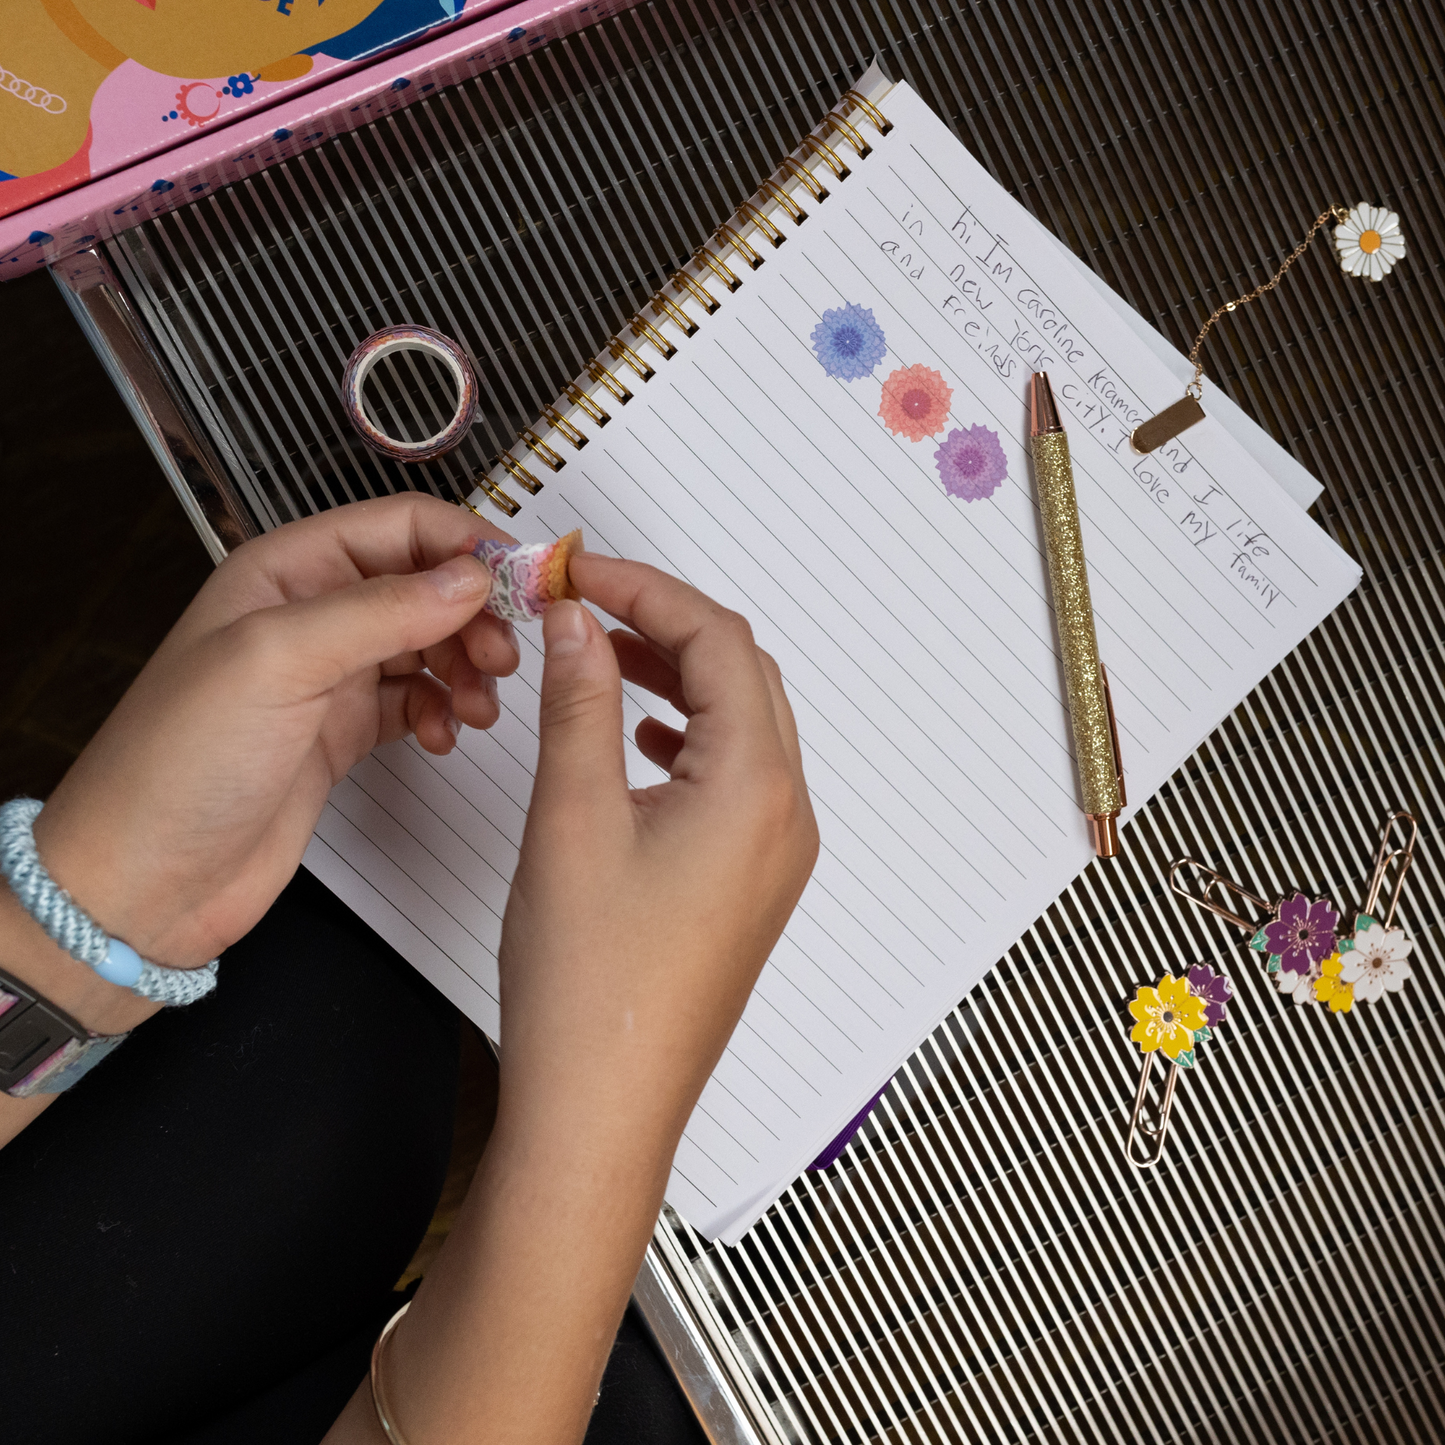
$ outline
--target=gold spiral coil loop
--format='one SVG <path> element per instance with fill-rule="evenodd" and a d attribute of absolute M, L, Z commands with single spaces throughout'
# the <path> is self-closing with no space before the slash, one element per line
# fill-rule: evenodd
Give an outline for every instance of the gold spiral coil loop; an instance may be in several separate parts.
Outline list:
<path fill-rule="evenodd" d="M 638 354 L 619 338 L 615 337 L 609 343 L 609 354 L 616 359 L 624 361 L 644 383 L 652 378 L 655 371 L 644 362 Z"/>
<path fill-rule="evenodd" d="M 508 451 L 504 451 L 493 462 L 493 468 L 499 465 L 505 468 L 514 480 L 534 495 L 543 489 L 544 484 L 531 473 Z"/>
<path fill-rule="evenodd" d="M 668 298 L 659 293 L 652 298 L 653 314 L 660 317 L 664 315 L 688 337 L 695 335 L 698 328 L 685 311 Z"/>
<path fill-rule="evenodd" d="M 786 238 L 782 231 L 757 207 L 750 202 L 742 202 L 738 208 L 738 213 L 752 221 L 755 227 L 765 235 L 775 249 L 784 244 Z"/>
<path fill-rule="evenodd" d="M 841 101 L 850 102 L 864 113 L 874 125 L 880 136 L 888 135 L 893 126 L 878 109 L 858 91 L 851 89 L 844 93 Z"/>
<path fill-rule="evenodd" d="M 519 439 L 523 441 L 529 449 L 535 453 L 546 466 L 555 473 L 561 470 L 565 465 L 565 459 L 530 429 L 524 429 L 519 435 Z"/>
<path fill-rule="evenodd" d="M 542 415 L 549 424 L 579 450 L 587 444 L 589 438 L 552 406 L 543 406 Z"/>
<path fill-rule="evenodd" d="M 483 472 L 477 472 L 472 479 L 473 485 L 478 489 L 509 518 L 515 516 L 520 510 L 520 504 L 496 484 Z M 482 514 L 466 500 L 461 503 L 480 518 Z"/>
<path fill-rule="evenodd" d="M 676 348 L 650 323 L 639 315 L 631 319 L 629 326 L 633 335 L 646 340 L 658 350 L 665 360 L 670 360 L 676 353 Z"/>
<path fill-rule="evenodd" d="M 594 398 L 574 384 L 568 384 L 565 393 L 566 397 L 595 423 L 599 427 L 605 426 L 610 420 L 610 414 L 601 407 Z"/>
<path fill-rule="evenodd" d="M 755 270 L 763 264 L 764 258 L 756 251 L 729 225 L 723 224 L 718 229 L 719 234 L 723 236 L 738 252 L 749 267 Z"/>
<path fill-rule="evenodd" d="M 859 159 L 866 159 L 871 153 L 871 149 L 858 130 L 845 119 L 834 112 L 829 112 L 824 121 L 825 126 L 838 130 L 852 145 Z"/>
<path fill-rule="evenodd" d="M 770 180 L 765 180 L 759 188 L 774 200 L 793 220 L 797 224 L 801 225 L 807 218 L 807 213 L 787 191 Z"/>
<path fill-rule="evenodd" d="M 786 171 L 809 191 L 815 200 L 821 203 L 827 199 L 830 194 L 828 190 L 809 169 L 792 157 L 784 157 L 780 168 Z"/>
<path fill-rule="evenodd" d="M 670 279 L 673 285 L 687 291 L 704 309 L 709 316 L 718 310 L 720 305 L 705 288 L 684 270 L 677 270 Z"/>
<path fill-rule="evenodd" d="M 625 405 L 632 399 L 632 392 L 612 373 L 593 360 L 588 363 L 586 369 L 589 376 L 605 388 L 620 404 Z"/>
<path fill-rule="evenodd" d="M 837 181 L 846 180 L 851 173 L 849 168 L 835 150 L 818 137 L 810 134 L 804 136 L 799 149 L 805 152 L 818 156 L 832 172 Z"/>
<path fill-rule="evenodd" d="M 723 262 L 714 256 L 705 246 L 698 250 L 694 259 L 699 259 L 714 272 L 729 292 L 735 292 L 742 284 L 741 279 Z"/>

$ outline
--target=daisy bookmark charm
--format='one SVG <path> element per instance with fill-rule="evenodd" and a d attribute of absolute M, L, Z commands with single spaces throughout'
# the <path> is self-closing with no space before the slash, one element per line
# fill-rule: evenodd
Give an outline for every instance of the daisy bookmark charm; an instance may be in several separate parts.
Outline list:
<path fill-rule="evenodd" d="M 1286 271 L 1300 258 L 1324 224 L 1335 220 L 1334 243 L 1344 274 L 1378 282 L 1405 256 L 1405 245 L 1397 213 L 1361 202 L 1349 210 L 1337 205 L 1330 206 L 1315 219 L 1307 234 L 1268 281 L 1214 310 L 1198 334 L 1188 358 L 1196 370 L 1183 398 L 1139 425 L 1131 435 L 1131 446 L 1140 454 L 1151 452 L 1205 418 L 1200 401 L 1204 376 L 1201 349 L 1209 332 L 1219 319 L 1276 288 Z"/>
<path fill-rule="evenodd" d="M 1140 1170 L 1154 1166 L 1162 1156 L 1174 1105 L 1179 1071 L 1196 1067 L 1198 1046 L 1212 1039 L 1213 1031 L 1223 1022 L 1233 991 L 1229 979 L 1201 962 L 1180 979 L 1167 974 L 1153 987 L 1142 986 L 1127 1007 L 1135 1022 L 1129 1038 L 1137 1045 L 1144 1059 L 1124 1152 L 1132 1165 Z M 1160 1101 L 1150 1106 L 1150 1085 L 1155 1059 L 1162 1057 L 1168 1065 Z"/>

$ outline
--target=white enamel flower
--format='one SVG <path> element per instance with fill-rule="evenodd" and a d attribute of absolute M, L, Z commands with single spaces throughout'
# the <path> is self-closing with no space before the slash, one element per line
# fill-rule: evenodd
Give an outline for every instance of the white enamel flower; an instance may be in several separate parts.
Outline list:
<path fill-rule="evenodd" d="M 1380 923 L 1371 921 L 1367 927 L 1358 929 L 1354 936 L 1354 948 L 1342 955 L 1341 979 L 1353 984 L 1355 999 L 1377 1003 L 1385 992 L 1398 992 L 1413 973 L 1407 957 L 1414 945 L 1400 928 L 1385 929 Z"/>
<path fill-rule="evenodd" d="M 1281 971 L 1273 975 L 1273 980 L 1279 992 L 1292 998 L 1294 1003 L 1300 1006 L 1311 1006 L 1317 1003 L 1314 987 L 1315 981 L 1321 977 L 1321 966 L 1317 961 L 1305 972 Z"/>
<path fill-rule="evenodd" d="M 1347 274 L 1378 282 L 1404 257 L 1406 251 L 1397 213 L 1361 202 L 1350 210 L 1345 220 L 1339 223 L 1334 230 L 1334 238 L 1342 268 Z"/>

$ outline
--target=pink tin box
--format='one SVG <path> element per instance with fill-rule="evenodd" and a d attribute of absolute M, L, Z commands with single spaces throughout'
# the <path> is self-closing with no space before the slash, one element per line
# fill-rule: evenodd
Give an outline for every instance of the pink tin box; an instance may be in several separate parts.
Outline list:
<path fill-rule="evenodd" d="M 345 0 L 16 0 L 0 51 L 0 280 L 26 273 L 135 224 L 410 103 L 437 88 L 498 66 L 527 49 L 631 6 L 630 0 Z"/>

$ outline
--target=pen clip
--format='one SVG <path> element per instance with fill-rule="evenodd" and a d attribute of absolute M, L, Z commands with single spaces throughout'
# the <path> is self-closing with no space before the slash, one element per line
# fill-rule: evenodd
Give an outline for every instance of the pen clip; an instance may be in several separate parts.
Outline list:
<path fill-rule="evenodd" d="M 1115 767 L 1121 808 L 1127 805 L 1124 773 L 1118 733 L 1107 670 L 1101 660 L 1100 670 L 1107 716 L 1109 732 Z"/>

